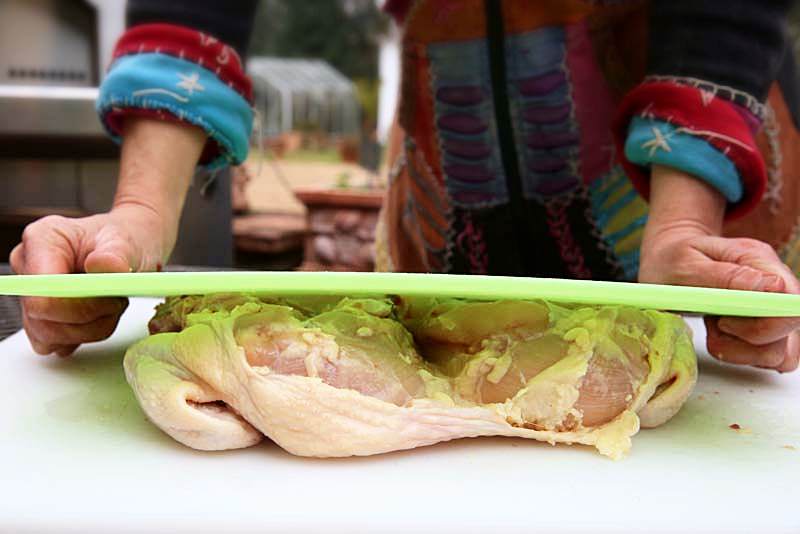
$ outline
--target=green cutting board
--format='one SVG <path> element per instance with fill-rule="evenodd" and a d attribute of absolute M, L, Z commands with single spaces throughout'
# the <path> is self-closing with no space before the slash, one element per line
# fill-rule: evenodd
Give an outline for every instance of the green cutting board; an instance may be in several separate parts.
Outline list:
<path fill-rule="evenodd" d="M 480 300 L 525 299 L 543 299 L 552 301 L 602 305 L 629 305 L 643 308 L 718 315 L 751 316 L 800 316 L 800 295 L 794 295 L 676 286 L 541 278 L 428 274 L 326 272 L 193 272 L 0 276 L 0 295 L 60 297 L 102 297 L 106 296 L 155 297 L 226 292 L 246 292 L 276 295 L 315 295 L 378 296 L 391 295 L 451 297 Z"/>

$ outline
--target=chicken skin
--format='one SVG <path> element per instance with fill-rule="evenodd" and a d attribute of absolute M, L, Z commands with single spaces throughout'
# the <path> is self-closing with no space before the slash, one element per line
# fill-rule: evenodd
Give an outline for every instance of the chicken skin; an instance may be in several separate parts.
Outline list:
<path fill-rule="evenodd" d="M 616 459 L 626 455 L 640 426 L 658 426 L 673 416 L 687 399 L 696 381 L 697 366 L 689 329 L 678 315 L 623 307 L 582 307 L 534 301 L 473 302 L 432 298 L 356 299 L 328 297 L 283 299 L 250 295 L 210 295 L 167 299 L 150 322 L 151 336 L 131 347 L 125 357 L 125 374 L 147 416 L 171 437 L 195 449 L 214 450 L 248 447 L 268 437 L 292 454 L 321 457 L 368 455 L 422 446 L 453 439 L 482 436 L 519 436 L 548 442 L 592 445 L 601 453 Z"/>

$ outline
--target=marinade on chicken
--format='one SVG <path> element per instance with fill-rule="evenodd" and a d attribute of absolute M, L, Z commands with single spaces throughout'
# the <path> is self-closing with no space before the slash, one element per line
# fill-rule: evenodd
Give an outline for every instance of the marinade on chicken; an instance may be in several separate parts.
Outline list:
<path fill-rule="evenodd" d="M 208 451 L 252 446 L 267 436 L 292 454 L 321 457 L 367 455 L 422 446 L 458 438 L 484 436 L 518 436 L 554 443 L 577 443 L 595 446 L 602 454 L 618 459 L 630 449 L 632 436 L 643 426 L 657 426 L 672 417 L 686 400 L 697 378 L 696 359 L 688 327 L 678 315 L 623 307 L 566 306 L 538 301 L 473 302 L 432 298 L 358 299 L 330 297 L 281 299 L 247 295 L 212 295 L 167 299 L 150 322 L 151 336 L 131 347 L 125 357 L 125 374 L 147 416 L 168 435 L 191 447 Z"/>

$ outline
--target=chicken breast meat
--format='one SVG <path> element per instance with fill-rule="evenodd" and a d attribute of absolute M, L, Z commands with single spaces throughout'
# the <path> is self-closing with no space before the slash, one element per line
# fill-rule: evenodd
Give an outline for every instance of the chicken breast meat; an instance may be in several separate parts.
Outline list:
<path fill-rule="evenodd" d="M 357 299 L 333 297 L 278 299 L 248 295 L 211 295 L 167 299 L 150 322 L 151 335 L 128 349 L 124 363 L 127 378 L 145 412 L 156 425 L 179 442 L 196 449 L 215 450 L 249 447 L 267 437 L 294 455 L 324 457 L 368 455 L 413 448 L 459 438 L 483 436 L 518 436 L 547 442 L 590 445 L 615 460 L 627 453 L 640 426 L 651 427 L 664 423 L 678 411 L 694 387 L 697 371 L 690 330 L 678 315 L 623 307 L 582 307 L 530 301 L 472 302 L 449 299 Z"/>

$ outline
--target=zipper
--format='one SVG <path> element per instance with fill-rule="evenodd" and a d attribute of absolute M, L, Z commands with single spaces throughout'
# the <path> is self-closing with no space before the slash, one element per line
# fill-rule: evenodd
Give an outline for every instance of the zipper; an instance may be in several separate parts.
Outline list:
<path fill-rule="evenodd" d="M 484 0 L 490 73 L 495 117 L 501 160 L 506 180 L 506 184 L 509 196 L 509 205 L 515 228 L 512 233 L 519 244 L 515 247 L 521 256 L 523 273 L 535 272 L 534 238 L 527 223 L 526 213 L 527 209 L 523 194 L 517 149 L 512 122 L 506 74 L 505 35 L 502 0 Z"/>

